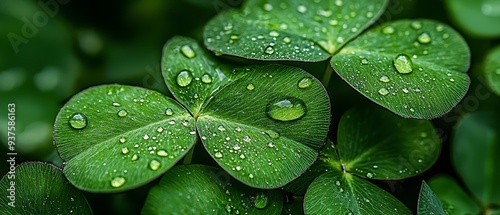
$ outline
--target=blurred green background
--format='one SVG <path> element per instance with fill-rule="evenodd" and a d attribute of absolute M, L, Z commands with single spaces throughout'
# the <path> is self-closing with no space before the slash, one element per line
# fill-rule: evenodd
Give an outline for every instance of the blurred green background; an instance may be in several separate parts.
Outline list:
<path fill-rule="evenodd" d="M 201 41 L 203 26 L 209 19 L 224 9 L 239 7 L 243 0 L 195 0 L 173 1 L 144 0 L 140 1 L 124 0 L 95 1 L 63 0 L 0 0 L 0 159 L 7 160 L 7 104 L 16 103 L 16 162 L 37 160 L 51 162 L 57 165 L 62 164 L 52 143 L 53 124 L 58 111 L 71 96 L 88 87 L 101 84 L 116 83 L 144 87 L 170 95 L 160 75 L 160 60 L 162 48 L 166 41 L 174 35 L 188 36 Z M 488 52 L 500 44 L 500 0 L 391 0 L 386 12 L 376 24 L 403 18 L 425 18 L 438 20 L 454 27 L 466 38 L 472 53 L 470 75 L 472 83 L 468 94 L 460 104 L 444 117 L 433 121 L 444 141 L 442 156 L 433 168 L 420 177 L 402 182 L 383 182 L 377 183 L 383 188 L 393 192 L 395 196 L 402 199 L 410 208 L 416 205 L 416 196 L 407 196 L 404 192 L 418 193 L 420 182 L 436 174 L 445 173 L 456 177 L 450 162 L 449 149 L 450 138 L 455 124 L 466 113 L 487 110 L 496 111 L 500 105 L 499 97 L 489 90 L 483 74 L 483 62 Z M 137 214 L 142 205 L 142 201 L 150 185 L 124 194 L 106 195 L 88 194 L 92 206 L 106 204 L 112 210 L 121 214 Z M 343 82 L 337 75 L 332 76 L 328 90 L 332 97 L 334 110 L 332 128 L 336 128 L 340 115 L 351 106 L 368 101 Z M 324 68 L 324 64 L 298 64 L 313 74 L 321 76 L 322 71 L 310 71 L 316 68 Z M 6 162 L 0 162 L 0 174 L 4 174 L 8 167 Z M 106 214 L 106 209 L 98 211 Z"/>

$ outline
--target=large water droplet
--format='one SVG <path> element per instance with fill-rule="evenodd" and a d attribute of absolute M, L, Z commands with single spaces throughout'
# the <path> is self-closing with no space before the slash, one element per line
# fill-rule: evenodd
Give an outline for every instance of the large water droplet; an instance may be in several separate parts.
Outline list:
<path fill-rule="evenodd" d="M 173 110 L 171 108 L 167 108 L 165 112 L 166 115 L 169 116 L 173 115 Z"/>
<path fill-rule="evenodd" d="M 252 84 L 248 84 L 246 88 L 247 88 L 247 90 L 251 91 L 255 89 L 255 86 Z"/>
<path fill-rule="evenodd" d="M 384 96 L 388 94 L 389 92 L 386 88 L 382 88 L 378 90 L 378 93 Z"/>
<path fill-rule="evenodd" d="M 373 173 L 368 172 L 366 175 L 366 177 L 370 178 L 370 179 L 374 177 Z"/>
<path fill-rule="evenodd" d="M 186 70 L 182 70 L 178 75 L 176 80 L 178 85 L 181 87 L 185 87 L 191 84 L 193 77 L 190 71 Z"/>
<path fill-rule="evenodd" d="M 216 152 L 214 156 L 216 157 L 214 158 L 222 158 L 223 156 L 224 155 L 220 152 Z"/>
<path fill-rule="evenodd" d="M 395 30 L 392 26 L 388 26 L 384 28 L 383 27 L 382 32 L 385 34 L 392 34 L 396 31 Z"/>
<path fill-rule="evenodd" d="M 269 197 L 267 193 L 268 192 L 262 191 L 259 192 L 258 191 L 254 197 L 254 201 L 253 202 L 255 207 L 259 209 L 263 209 L 264 208 L 268 205 L 269 201 Z"/>
<path fill-rule="evenodd" d="M 186 45 L 185 45 L 181 47 L 181 51 L 184 56 L 188 58 L 192 58 L 196 56 L 196 54 L 192 49 L 190 46 Z"/>
<path fill-rule="evenodd" d="M 150 161 L 149 165 L 150 169 L 154 171 L 159 169 L 161 165 L 161 164 L 158 160 L 154 159 Z"/>
<path fill-rule="evenodd" d="M 307 10 L 307 8 L 305 6 L 301 5 L 300 4 L 297 8 L 297 11 L 301 13 L 305 13 Z"/>
<path fill-rule="evenodd" d="M 386 76 L 382 76 L 382 78 L 381 76 L 379 80 L 382 82 L 387 83 L 391 80 Z"/>
<path fill-rule="evenodd" d="M 267 54 L 273 54 L 275 51 L 273 46 L 270 45 L 266 47 L 264 52 Z"/>
<path fill-rule="evenodd" d="M 422 32 L 422 34 L 417 37 L 419 38 L 417 38 L 420 43 L 425 44 L 430 43 L 431 41 L 431 37 L 428 35 L 430 34 L 428 34 L 424 32 L 423 34 Z"/>
<path fill-rule="evenodd" d="M 290 97 L 283 99 L 278 99 L 268 104 L 267 109 L 267 113 L 269 117 L 275 120 L 282 121 L 289 121 L 296 120 L 300 118 L 305 115 L 306 111 L 306 107 L 303 101 L 297 98 Z"/>
<path fill-rule="evenodd" d="M 123 147 L 125 148 L 121 148 L 123 149 L 121 150 L 124 155 L 129 153 L 129 149 L 127 147 Z"/>
<path fill-rule="evenodd" d="M 127 180 L 123 177 L 115 177 L 115 178 L 111 180 L 111 186 L 117 188 L 122 186 L 126 181 Z"/>
<path fill-rule="evenodd" d="M 164 157 L 168 156 L 168 155 L 167 151 L 163 150 L 159 150 L 157 153 L 158 156 Z"/>
<path fill-rule="evenodd" d="M 128 112 L 125 110 L 121 110 L 116 114 L 120 117 L 124 117 L 127 116 Z"/>
<path fill-rule="evenodd" d="M 139 158 L 137 154 L 134 154 L 131 159 L 133 161 L 135 161 Z"/>
<path fill-rule="evenodd" d="M 76 113 L 72 115 L 69 120 L 69 125 L 74 129 L 80 130 L 81 129 L 85 128 L 87 125 L 87 120 L 86 116 L 81 113 Z"/>
<path fill-rule="evenodd" d="M 279 35 L 280 34 L 276 31 L 272 31 L 268 34 L 273 37 L 278 37 Z"/>
<path fill-rule="evenodd" d="M 302 78 L 302 79 L 298 81 L 297 86 L 302 89 L 308 88 L 312 83 L 311 79 L 309 78 Z"/>
<path fill-rule="evenodd" d="M 203 83 L 208 84 L 212 83 L 212 77 L 207 73 L 206 73 L 202 76 L 201 80 Z"/>
<path fill-rule="evenodd" d="M 402 74 L 407 74 L 412 72 L 412 65 L 413 67 L 412 61 L 410 57 L 404 54 L 400 54 L 393 60 L 393 64 L 397 71 Z"/>
<path fill-rule="evenodd" d="M 126 138 L 125 137 L 121 137 L 119 140 L 120 143 L 125 143 L 126 142 Z"/>

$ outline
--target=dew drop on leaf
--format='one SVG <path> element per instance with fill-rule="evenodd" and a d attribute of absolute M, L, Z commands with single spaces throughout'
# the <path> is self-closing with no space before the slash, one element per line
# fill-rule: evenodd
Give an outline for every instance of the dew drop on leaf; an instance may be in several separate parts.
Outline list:
<path fill-rule="evenodd" d="M 214 158 L 222 158 L 223 156 L 224 155 L 220 152 L 216 152 L 214 156 L 216 157 Z"/>
<path fill-rule="evenodd" d="M 74 129 L 80 130 L 81 129 L 85 128 L 87 125 L 87 120 L 86 116 L 81 113 L 76 113 L 72 115 L 69 120 L 69 125 Z"/>
<path fill-rule="evenodd" d="M 159 150 L 157 153 L 158 156 L 164 157 L 168 156 L 168 153 L 164 150 Z"/>
<path fill-rule="evenodd" d="M 366 177 L 370 178 L 370 179 L 374 177 L 373 173 L 368 172 L 366 175 Z"/>
<path fill-rule="evenodd" d="M 267 109 L 267 115 L 272 119 L 280 121 L 289 121 L 296 120 L 300 118 L 305 115 L 306 111 L 306 107 L 303 101 L 297 98 L 289 97 L 290 98 L 278 99 L 268 104 Z"/>
<path fill-rule="evenodd" d="M 161 164 L 158 160 L 154 159 L 152 160 L 151 160 L 149 164 L 149 168 L 154 171 L 159 169 L 161 165 Z"/>
<path fill-rule="evenodd" d="M 270 45 L 266 47 L 264 52 L 267 54 L 269 54 L 269 55 L 274 53 L 275 51 L 273 46 Z"/>
<path fill-rule="evenodd" d="M 417 38 L 420 43 L 425 44 L 429 43 L 431 42 L 431 38 L 428 34 L 424 32 L 423 34 L 422 32 L 422 34 L 417 37 L 419 38 Z"/>
<path fill-rule="evenodd" d="M 134 161 L 135 161 L 139 158 L 137 154 L 136 154 L 132 156 L 131 160 Z"/>
<path fill-rule="evenodd" d="M 116 114 L 120 117 L 124 117 L 127 116 L 128 112 L 125 110 L 121 110 Z"/>
<path fill-rule="evenodd" d="M 181 51 L 184 56 L 191 59 L 192 58 L 196 56 L 196 54 L 192 49 L 190 46 L 186 45 L 185 45 L 181 47 Z"/>
<path fill-rule="evenodd" d="M 309 78 L 302 78 L 302 79 L 298 81 L 297 86 L 302 89 L 308 88 L 312 83 L 311 79 Z"/>
<path fill-rule="evenodd" d="M 191 84 L 193 77 L 190 71 L 186 70 L 182 70 L 177 76 L 177 80 L 176 78 L 177 84 L 181 87 L 186 87 Z"/>
<path fill-rule="evenodd" d="M 297 11 L 301 13 L 305 13 L 307 10 L 307 8 L 305 6 L 301 5 L 300 4 L 297 8 Z"/>
<path fill-rule="evenodd" d="M 208 84 L 212 83 L 212 77 L 207 73 L 206 73 L 202 76 L 201 80 L 203 83 Z"/>
<path fill-rule="evenodd" d="M 173 115 L 173 110 L 171 108 L 167 108 L 165 112 L 166 115 L 169 116 Z"/>
<path fill-rule="evenodd" d="M 111 180 L 111 186 L 117 188 L 122 186 L 126 181 L 127 180 L 123 177 L 115 177 L 115 178 Z"/>
<path fill-rule="evenodd" d="M 381 76 L 379 80 L 382 82 L 387 83 L 391 80 L 386 76 L 382 76 L 382 78 Z"/>
<path fill-rule="evenodd" d="M 125 143 L 126 142 L 126 138 L 125 137 L 121 137 L 119 140 L 120 143 Z"/>
<path fill-rule="evenodd" d="M 388 94 L 389 92 L 386 88 L 382 88 L 378 90 L 378 93 L 384 96 Z"/>
<path fill-rule="evenodd" d="M 382 33 L 387 34 L 392 34 L 396 31 L 395 30 L 392 26 L 388 26 L 382 29 Z"/>
<path fill-rule="evenodd" d="M 121 148 L 123 149 L 121 150 L 124 155 L 128 154 L 129 153 L 129 149 L 127 147 L 123 147 L 125 148 Z"/>
<path fill-rule="evenodd" d="M 247 88 L 247 90 L 251 91 L 255 89 L 255 86 L 252 84 L 248 84 L 246 88 Z"/>
<path fill-rule="evenodd" d="M 405 54 L 400 54 L 393 60 L 393 64 L 397 71 L 401 74 L 408 74 L 412 72 L 412 68 L 413 64 L 411 58 Z"/>
<path fill-rule="evenodd" d="M 417 30 L 422 28 L 422 23 L 418 21 L 415 21 L 410 24 L 412 28 Z"/>
<path fill-rule="evenodd" d="M 272 31 L 268 34 L 273 37 L 278 37 L 279 35 L 280 34 L 276 31 Z"/>
<path fill-rule="evenodd" d="M 260 191 L 255 194 L 253 201 L 255 207 L 259 209 L 263 209 L 264 208 L 268 205 L 269 201 L 269 197 L 266 191 Z"/>

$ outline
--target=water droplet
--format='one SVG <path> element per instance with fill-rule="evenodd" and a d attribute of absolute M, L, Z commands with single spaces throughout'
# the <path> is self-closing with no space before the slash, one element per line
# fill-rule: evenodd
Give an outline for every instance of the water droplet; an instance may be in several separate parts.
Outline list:
<path fill-rule="evenodd" d="M 338 25 L 338 20 L 330 20 L 329 23 L 331 26 L 335 26 Z"/>
<path fill-rule="evenodd" d="M 225 128 L 225 127 L 221 125 L 220 126 L 219 125 L 217 129 L 222 132 L 227 130 Z"/>
<path fill-rule="evenodd" d="M 237 144 L 232 147 L 234 150 L 239 150 L 242 148 Z"/>
<path fill-rule="evenodd" d="M 243 139 L 243 141 L 248 142 L 252 141 L 250 140 L 252 139 L 248 136 L 244 136 Z"/>
<path fill-rule="evenodd" d="M 379 80 L 382 82 L 387 83 L 391 80 L 386 76 L 382 76 L 382 78 L 381 76 Z"/>
<path fill-rule="evenodd" d="M 376 169 L 378 168 L 378 165 L 373 165 L 373 168 Z"/>
<path fill-rule="evenodd" d="M 392 34 L 396 31 L 395 30 L 392 26 L 388 26 L 384 28 L 383 27 L 382 32 L 385 34 Z"/>
<path fill-rule="evenodd" d="M 261 192 L 257 192 L 255 196 L 254 195 L 253 203 L 256 208 L 261 209 L 265 208 L 268 205 L 269 201 L 269 197 L 266 191 L 259 191 Z"/>
<path fill-rule="evenodd" d="M 312 83 L 311 79 L 309 78 L 302 78 L 302 79 L 298 81 L 297 86 L 302 89 L 308 88 Z"/>
<path fill-rule="evenodd" d="M 137 154 L 134 154 L 131 159 L 133 161 L 135 161 L 139 158 Z"/>
<path fill-rule="evenodd" d="M 273 46 L 270 45 L 265 48 L 265 53 L 268 54 L 273 54 L 274 52 L 275 51 Z"/>
<path fill-rule="evenodd" d="M 265 131 L 264 131 L 268 136 L 274 139 L 275 139 L 279 138 L 280 134 L 278 132 L 271 130 L 267 130 Z"/>
<path fill-rule="evenodd" d="M 276 147 L 275 146 L 273 142 L 269 142 L 268 145 L 268 147 L 272 148 Z"/>
<path fill-rule="evenodd" d="M 164 128 L 163 130 L 163 127 L 159 127 L 157 128 L 157 132 L 159 132 L 159 133 L 163 132 Z"/>
<path fill-rule="evenodd" d="M 307 10 L 307 8 L 305 6 L 301 5 L 300 4 L 297 8 L 297 11 L 301 13 L 305 13 Z"/>
<path fill-rule="evenodd" d="M 407 74 L 412 72 L 412 65 L 413 67 L 412 61 L 410 57 L 404 54 L 400 54 L 393 60 L 393 64 L 397 71 L 402 74 Z"/>
<path fill-rule="evenodd" d="M 121 103 L 116 102 L 113 102 L 112 105 L 116 107 L 122 106 L 119 104 Z"/>
<path fill-rule="evenodd" d="M 76 113 L 72 115 L 69 120 L 69 125 L 74 129 L 80 130 L 81 129 L 85 128 L 87 125 L 87 120 L 86 116 L 80 113 Z"/>
<path fill-rule="evenodd" d="M 125 148 L 121 148 L 123 149 L 121 150 L 124 155 L 129 153 L 129 149 L 127 147 L 123 147 Z"/>
<path fill-rule="evenodd" d="M 431 37 L 428 35 L 430 34 L 428 34 L 424 32 L 425 33 L 423 33 L 417 38 L 420 43 L 425 44 L 430 43 L 431 41 Z"/>
<path fill-rule="evenodd" d="M 279 35 L 280 34 L 276 31 L 272 31 L 268 34 L 273 37 L 278 37 Z"/>
<path fill-rule="evenodd" d="M 212 78 L 208 73 L 204 73 L 201 79 L 201 80 L 203 83 L 208 84 L 212 83 Z"/>
<path fill-rule="evenodd" d="M 176 78 L 177 84 L 181 87 L 186 87 L 191 84 L 193 77 L 190 71 L 184 70 L 177 75 L 177 80 Z"/>
<path fill-rule="evenodd" d="M 271 4 L 267 3 L 265 5 L 264 3 L 263 9 L 266 11 L 270 11 L 274 8 L 273 7 Z"/>
<path fill-rule="evenodd" d="M 366 175 L 366 177 L 370 178 L 370 179 L 374 177 L 373 173 L 368 172 Z"/>
<path fill-rule="evenodd" d="M 249 178 L 252 178 L 250 179 L 254 178 L 254 175 L 253 174 L 249 174 Z"/>
<path fill-rule="evenodd" d="M 242 170 L 242 167 L 241 166 L 237 166 L 234 168 L 238 171 Z"/>
<path fill-rule="evenodd" d="M 176 121 L 175 120 L 171 120 L 167 123 L 171 125 L 177 124 L 176 123 Z"/>
<path fill-rule="evenodd" d="M 417 30 L 422 28 L 422 26 L 421 22 L 417 21 L 413 21 L 411 24 L 411 26 L 412 28 Z"/>
<path fill-rule="evenodd" d="M 388 94 L 389 92 L 386 88 L 382 88 L 378 90 L 378 93 L 384 96 Z"/>
<path fill-rule="evenodd" d="M 364 58 L 361 60 L 361 64 L 366 65 L 368 64 L 368 60 Z"/>
<path fill-rule="evenodd" d="M 127 116 L 128 112 L 125 110 L 121 110 L 116 114 L 120 117 L 124 117 Z"/>
<path fill-rule="evenodd" d="M 168 153 L 164 150 L 159 150 L 156 154 L 159 156 L 164 157 L 168 156 Z"/>
<path fill-rule="evenodd" d="M 214 158 L 222 158 L 223 156 L 224 155 L 220 152 L 216 152 L 214 156 L 216 157 Z"/>
<path fill-rule="evenodd" d="M 239 159 L 245 159 L 247 157 L 243 154 L 242 153 L 239 157 L 241 158 Z"/>
<path fill-rule="evenodd" d="M 451 81 L 449 82 L 453 82 L 456 81 L 452 78 L 448 79 Z"/>
<path fill-rule="evenodd" d="M 248 84 L 246 88 L 247 88 L 247 90 L 251 91 L 255 89 L 255 86 L 252 84 Z"/>
<path fill-rule="evenodd" d="M 342 185 L 341 184 L 341 182 L 337 180 L 336 182 L 335 180 L 335 184 L 338 186 Z"/>
<path fill-rule="evenodd" d="M 111 186 L 117 188 L 122 186 L 126 181 L 127 180 L 123 177 L 115 177 L 115 178 L 111 180 Z"/>
<path fill-rule="evenodd" d="M 120 143 L 125 143 L 126 142 L 126 138 L 125 137 L 121 137 L 119 140 Z"/>
<path fill-rule="evenodd" d="M 154 171 L 159 169 L 161 165 L 161 164 L 158 160 L 154 159 L 150 161 L 149 165 L 150 169 Z"/>
<path fill-rule="evenodd" d="M 296 98 L 291 97 L 283 99 L 278 99 L 268 104 L 267 109 L 267 113 L 269 117 L 275 120 L 282 121 L 289 121 L 296 120 L 300 118 L 305 115 L 306 111 L 306 107 L 302 100 Z"/>
<path fill-rule="evenodd" d="M 173 110 L 171 108 L 167 108 L 165 112 L 166 115 L 169 116 L 173 115 Z"/>
<path fill-rule="evenodd" d="M 149 137 L 146 133 L 143 137 L 144 140 L 148 140 L 149 138 Z"/>
<path fill-rule="evenodd" d="M 288 37 L 284 37 L 283 40 L 283 42 L 287 43 L 287 44 L 291 42 L 291 39 Z"/>
<path fill-rule="evenodd" d="M 184 56 L 191 59 L 192 58 L 196 56 L 196 54 L 192 49 L 190 46 L 186 45 L 185 45 L 181 47 L 181 51 Z"/>

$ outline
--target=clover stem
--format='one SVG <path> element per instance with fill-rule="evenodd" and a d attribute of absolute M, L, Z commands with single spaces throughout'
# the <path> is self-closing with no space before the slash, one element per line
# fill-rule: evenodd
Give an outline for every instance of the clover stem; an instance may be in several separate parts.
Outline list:
<path fill-rule="evenodd" d="M 194 153 L 195 148 L 197 144 L 194 144 L 192 148 L 189 151 L 184 158 L 183 163 L 184 165 L 191 164 L 193 155 Z M 196 142 L 198 142 L 197 140 Z"/>
<path fill-rule="evenodd" d="M 333 71 L 332 67 L 329 65 L 328 64 L 324 74 L 322 81 L 323 85 L 326 87 L 328 87 Z"/>

